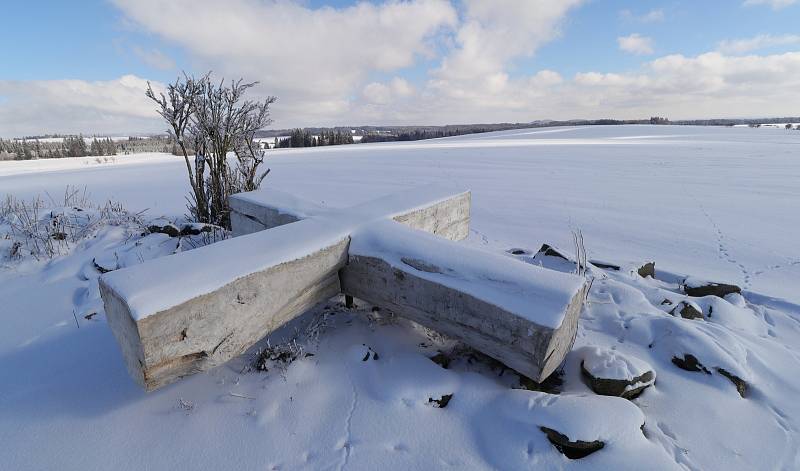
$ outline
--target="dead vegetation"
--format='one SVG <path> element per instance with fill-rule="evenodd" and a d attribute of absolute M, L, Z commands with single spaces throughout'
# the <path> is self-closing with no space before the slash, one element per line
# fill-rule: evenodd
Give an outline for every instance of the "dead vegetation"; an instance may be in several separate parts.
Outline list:
<path fill-rule="evenodd" d="M 78 243 L 95 235 L 98 229 L 105 225 L 124 225 L 139 229 L 143 228 L 142 213 L 130 213 L 119 203 L 110 200 L 101 205 L 94 204 L 85 189 L 67 186 L 63 195 L 56 199 L 47 193 L 45 198 L 38 196 L 30 200 L 17 199 L 9 194 L 0 204 L 0 238 L 9 241 L 7 255 L 10 259 L 20 259 L 27 254 L 38 260 L 49 259 L 66 253 Z"/>

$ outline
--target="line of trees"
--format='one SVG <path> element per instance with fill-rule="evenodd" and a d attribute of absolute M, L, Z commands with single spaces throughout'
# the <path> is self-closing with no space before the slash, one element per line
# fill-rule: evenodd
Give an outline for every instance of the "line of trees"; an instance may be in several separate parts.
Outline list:
<path fill-rule="evenodd" d="M 87 145 L 86 139 L 82 135 L 65 137 L 60 141 L 47 141 L 43 142 L 38 139 L 30 140 L 25 139 L 19 140 L 6 140 L 0 139 L 0 160 L 26 160 L 52 158 L 116 155 L 118 151 L 118 145 L 109 138 L 99 139 L 95 138 Z"/>
<path fill-rule="evenodd" d="M 313 135 L 310 130 L 306 129 L 296 128 L 291 132 L 289 137 L 282 139 L 276 141 L 275 148 L 317 147 L 324 146 L 350 144 L 354 143 L 353 137 L 350 132 L 335 130 L 329 131 L 323 130 L 317 135 Z"/>
<path fill-rule="evenodd" d="M 361 140 L 360 143 L 379 142 L 402 141 L 413 141 L 437 138 L 456 136 L 468 134 L 490 132 L 495 129 L 483 128 L 474 128 L 464 129 L 454 128 L 452 129 L 441 128 L 437 129 L 416 129 L 405 131 L 401 131 L 394 133 L 369 133 L 364 135 Z"/>

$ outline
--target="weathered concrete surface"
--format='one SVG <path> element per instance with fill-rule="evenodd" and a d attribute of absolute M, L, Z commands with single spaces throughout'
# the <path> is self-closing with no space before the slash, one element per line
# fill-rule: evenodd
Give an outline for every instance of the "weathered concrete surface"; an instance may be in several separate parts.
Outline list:
<path fill-rule="evenodd" d="M 231 224 L 234 237 L 276 227 L 298 221 L 326 211 L 326 208 L 311 202 L 294 197 L 278 190 L 266 189 L 257 191 L 232 195 L 229 199 L 231 211 Z"/>
<path fill-rule="evenodd" d="M 321 302 L 325 301 L 341 292 L 337 271 L 346 264 L 349 236 L 335 244 L 290 262 L 285 262 L 228 282 L 216 290 L 136 321 L 125 299 L 101 278 L 100 287 L 109 324 L 122 350 L 130 375 L 149 391 L 170 383 L 184 376 L 212 368 L 240 354 L 269 333 Z"/>
<path fill-rule="evenodd" d="M 467 191 L 455 191 L 451 189 L 429 186 L 402 191 L 347 208 L 339 209 L 330 209 L 309 201 L 294 197 L 278 190 L 261 190 L 231 196 L 231 222 L 234 236 L 239 236 L 287 224 L 310 217 L 323 215 L 333 219 L 339 217 L 356 218 L 362 222 L 389 217 L 396 221 L 413 228 L 435 234 L 450 240 L 463 240 L 469 235 L 471 203 L 471 193 Z"/>
<path fill-rule="evenodd" d="M 579 313 L 585 296 L 585 285 L 569 283 L 569 295 L 545 310 L 563 320 L 554 324 L 537 324 L 531 314 L 539 308 L 537 283 L 527 271 L 520 289 L 537 294 L 511 307 L 473 294 L 479 283 L 460 288 L 439 283 L 424 274 L 438 269 L 424 260 L 404 260 L 400 269 L 378 256 L 349 254 L 350 243 L 381 223 L 386 235 L 406 231 L 408 238 L 401 245 L 416 245 L 416 236 L 403 226 L 434 234 L 434 252 L 450 253 L 461 248 L 443 239 L 460 240 L 469 235 L 471 193 L 423 186 L 344 209 L 330 209 L 275 191 L 236 195 L 231 198 L 233 231 L 238 236 L 286 225 L 259 235 L 239 237 L 180 255 L 180 263 L 170 263 L 171 256 L 103 275 L 100 284 L 109 324 L 122 349 L 130 374 L 149 391 L 185 376 L 212 368 L 239 354 L 277 328 L 317 304 L 343 292 L 386 307 L 400 315 L 461 340 L 536 381 L 543 381 L 561 362 L 574 341 Z M 182 274 L 204 272 L 211 252 L 216 265 L 227 268 L 222 276 L 195 276 L 201 283 L 187 286 Z M 156 267 L 161 276 L 151 279 L 150 267 Z M 496 277 L 505 280 L 507 271 L 501 270 Z M 255 255 L 248 262 L 240 260 L 249 254 Z M 507 263 L 518 263 L 501 256 Z"/>
<path fill-rule="evenodd" d="M 443 273 L 459 279 L 465 274 L 454 273 L 448 268 L 443 268 L 415 260 L 405 260 L 403 264 L 395 265 L 378 257 L 351 254 L 348 263 L 340 273 L 342 288 L 345 293 L 386 308 L 398 315 L 457 339 L 490 356 L 537 382 L 543 381 L 559 366 L 572 346 L 577 329 L 577 323 L 585 294 L 585 286 L 563 302 L 566 307 L 561 325 L 556 328 L 546 327 L 531 320 L 531 316 L 505 309 L 463 290 L 427 279 L 423 273 Z M 529 306 L 529 310 L 536 311 L 536 306 Z"/>
<path fill-rule="evenodd" d="M 236 195 L 231 198 L 233 232 L 243 235 L 300 221 L 295 239 L 301 244 L 312 233 L 341 231 L 343 235 L 333 245 L 314 251 L 314 245 L 294 259 L 254 270 L 232 270 L 201 289 L 193 285 L 185 286 L 186 270 L 215 270 L 206 266 L 207 249 L 181 253 L 180 263 L 168 264 L 169 257 L 128 269 L 118 270 L 100 279 L 100 288 L 110 326 L 121 348 L 130 374 L 149 391 L 190 374 L 212 368 L 239 354 L 275 329 L 319 303 L 341 293 L 338 271 L 347 262 L 348 232 L 382 217 L 400 217 L 405 224 L 452 238 L 467 237 L 469 221 L 469 193 L 434 188 L 389 196 L 345 210 L 331 210 L 278 191 Z M 160 304 L 142 302 L 143 298 L 162 298 L 162 294 L 176 291 L 197 293 Z M 226 257 L 216 257 L 217 263 L 236 264 L 235 258 L 244 256 L 239 246 Z M 233 241 L 224 241 L 207 248 L 224 255 Z M 150 280 L 147 269 L 155 264 L 159 275 Z M 255 238 L 253 242 L 262 242 L 276 250 L 270 239 Z M 299 228 L 313 222 L 319 229 Z M 251 248 L 257 260 L 260 248 L 255 246 Z"/>

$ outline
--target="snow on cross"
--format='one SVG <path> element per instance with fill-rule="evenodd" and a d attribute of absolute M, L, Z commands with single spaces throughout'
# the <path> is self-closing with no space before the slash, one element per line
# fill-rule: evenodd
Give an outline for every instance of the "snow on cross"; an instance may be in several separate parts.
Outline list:
<path fill-rule="evenodd" d="M 231 196 L 233 239 L 101 275 L 100 288 L 110 326 L 122 350 L 130 374 L 149 391 L 186 376 L 222 364 L 310 308 L 344 292 L 460 340 L 538 382 L 546 378 L 560 364 L 573 343 L 586 286 L 584 278 L 522 263 L 513 258 L 452 242 L 466 238 L 469 232 L 470 192 L 429 186 L 404 191 L 350 208 L 328 209 L 271 189 Z"/>

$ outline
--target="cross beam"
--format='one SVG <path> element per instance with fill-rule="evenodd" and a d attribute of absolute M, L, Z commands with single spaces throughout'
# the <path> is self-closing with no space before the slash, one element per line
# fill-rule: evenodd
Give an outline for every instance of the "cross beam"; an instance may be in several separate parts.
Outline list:
<path fill-rule="evenodd" d="M 233 239 L 102 275 L 99 281 L 109 323 L 121 347 L 130 374 L 149 391 L 190 374 L 212 368 L 243 352 L 257 341 L 315 305 L 343 292 L 390 309 L 395 313 L 462 340 L 533 379 L 542 381 L 560 364 L 572 344 L 585 288 L 584 279 L 521 263 L 511 258 L 451 242 L 468 236 L 470 194 L 429 186 L 401 192 L 347 209 L 329 209 L 270 189 L 231 196 Z"/>

